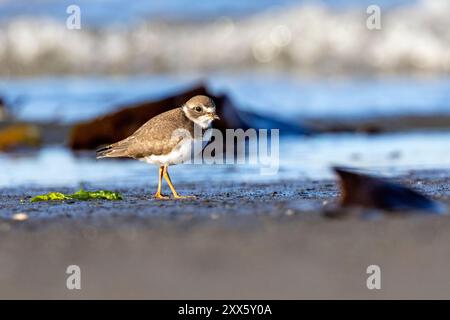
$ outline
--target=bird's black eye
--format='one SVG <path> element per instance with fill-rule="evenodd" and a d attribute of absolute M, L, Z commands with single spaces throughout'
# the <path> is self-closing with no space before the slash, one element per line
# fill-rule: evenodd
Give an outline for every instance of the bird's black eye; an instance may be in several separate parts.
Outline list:
<path fill-rule="evenodd" d="M 201 112 L 202 110 L 203 109 L 199 106 L 197 106 L 193 109 L 197 112 Z"/>

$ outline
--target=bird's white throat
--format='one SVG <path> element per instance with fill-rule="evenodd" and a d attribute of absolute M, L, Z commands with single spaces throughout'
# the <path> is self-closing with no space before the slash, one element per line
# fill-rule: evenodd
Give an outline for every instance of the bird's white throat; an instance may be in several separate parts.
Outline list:
<path fill-rule="evenodd" d="M 192 121 L 199 126 L 204 129 L 206 129 L 210 127 L 212 123 L 213 119 L 208 115 L 203 115 L 199 117 L 195 118 L 191 117 L 187 111 L 187 107 L 185 106 L 183 106 L 183 111 L 187 118 Z"/>

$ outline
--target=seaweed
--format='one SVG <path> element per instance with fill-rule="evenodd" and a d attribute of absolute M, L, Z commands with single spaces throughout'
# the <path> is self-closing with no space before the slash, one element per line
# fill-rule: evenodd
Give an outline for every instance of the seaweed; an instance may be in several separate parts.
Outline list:
<path fill-rule="evenodd" d="M 85 189 L 81 189 L 76 192 L 72 194 L 65 194 L 58 192 L 51 192 L 46 194 L 34 196 L 30 201 L 32 202 L 53 201 L 76 200 L 82 201 L 95 200 L 107 200 L 114 201 L 123 199 L 123 197 L 120 193 L 106 190 L 89 191 L 83 190 Z"/>

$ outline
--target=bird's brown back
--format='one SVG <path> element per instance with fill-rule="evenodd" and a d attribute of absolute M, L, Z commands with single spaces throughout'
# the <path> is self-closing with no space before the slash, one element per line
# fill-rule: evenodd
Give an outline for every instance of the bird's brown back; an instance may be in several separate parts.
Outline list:
<path fill-rule="evenodd" d="M 129 137 L 110 146 L 108 154 L 105 156 L 112 157 L 125 157 L 140 158 L 152 155 L 164 155 L 170 153 L 175 146 L 182 140 L 182 137 L 173 134 L 176 129 L 185 129 L 194 137 L 194 123 L 185 116 L 182 108 L 176 108 L 160 114 L 152 118 L 143 125 L 134 133 Z"/>

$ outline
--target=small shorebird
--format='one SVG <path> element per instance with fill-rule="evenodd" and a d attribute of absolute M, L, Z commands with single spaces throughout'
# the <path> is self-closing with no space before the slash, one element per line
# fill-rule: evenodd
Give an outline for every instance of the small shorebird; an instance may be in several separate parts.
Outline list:
<path fill-rule="evenodd" d="M 170 199 L 161 193 L 162 183 L 162 178 L 164 177 L 176 199 L 185 198 L 191 198 L 178 195 L 172 183 L 168 171 L 168 166 L 182 163 L 190 159 L 194 151 L 201 151 L 211 136 L 207 137 L 203 136 L 204 130 L 211 128 L 212 121 L 219 118 L 216 113 L 216 108 L 212 99 L 206 96 L 199 95 L 190 99 L 182 106 L 160 114 L 152 118 L 126 139 L 120 141 L 97 150 L 97 158 L 112 157 L 129 157 L 159 166 L 159 178 L 157 191 L 154 196 L 156 199 Z"/>

